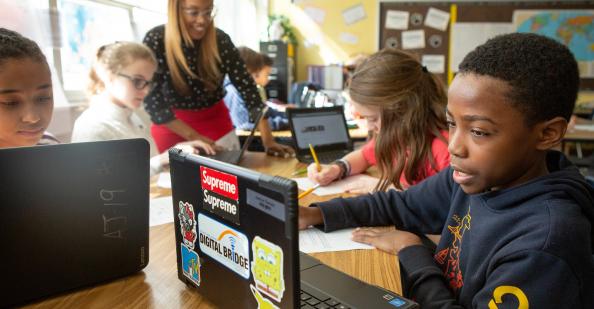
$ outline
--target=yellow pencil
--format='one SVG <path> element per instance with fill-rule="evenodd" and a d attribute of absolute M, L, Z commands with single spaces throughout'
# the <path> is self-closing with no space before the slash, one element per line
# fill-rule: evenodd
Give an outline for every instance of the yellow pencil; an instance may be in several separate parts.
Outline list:
<path fill-rule="evenodd" d="M 316 165 L 316 168 L 319 173 L 321 171 L 321 167 L 316 154 L 314 148 L 312 144 L 309 144 L 310 151 Z"/>
<path fill-rule="evenodd" d="M 316 184 L 316 185 L 299 194 L 298 197 L 298 199 L 300 199 L 305 196 L 309 194 L 319 187 L 320 185 L 321 184 Z"/>

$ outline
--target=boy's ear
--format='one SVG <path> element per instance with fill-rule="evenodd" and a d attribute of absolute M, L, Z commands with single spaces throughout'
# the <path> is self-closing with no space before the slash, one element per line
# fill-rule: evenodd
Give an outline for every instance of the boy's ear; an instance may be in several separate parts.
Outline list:
<path fill-rule="evenodd" d="M 537 146 L 537 150 L 548 150 L 559 144 L 562 140 L 566 132 L 568 123 L 566 119 L 562 117 L 556 117 L 537 125 L 540 132 L 540 137 Z"/>

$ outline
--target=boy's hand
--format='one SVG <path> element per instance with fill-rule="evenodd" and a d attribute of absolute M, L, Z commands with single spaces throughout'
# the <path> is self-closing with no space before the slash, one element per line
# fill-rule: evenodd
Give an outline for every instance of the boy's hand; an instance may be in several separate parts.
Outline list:
<path fill-rule="evenodd" d="M 298 209 L 299 214 L 298 223 L 298 228 L 301 230 L 307 229 L 309 226 L 316 225 L 324 223 L 323 222 L 321 211 L 318 207 L 305 207 L 299 206 Z"/>
<path fill-rule="evenodd" d="M 358 180 L 351 183 L 346 186 L 345 187 L 345 193 L 348 193 L 358 195 L 366 194 L 374 192 L 374 190 L 377 185 L 379 181 L 379 179 L 373 178 L 374 179 L 364 180 Z"/>
<path fill-rule="evenodd" d="M 389 230 L 373 228 L 357 228 L 352 234 L 352 240 L 358 242 L 367 244 L 373 246 L 378 249 L 388 253 L 398 255 L 399 251 L 407 247 L 414 245 L 422 244 L 421 239 L 416 235 L 409 232 L 398 230 Z"/>
<path fill-rule="evenodd" d="M 308 173 L 308 177 L 310 180 L 323 186 L 328 184 L 337 179 L 340 175 L 341 171 L 339 166 L 335 164 L 321 164 L 321 169 L 319 172 L 315 163 L 311 163 L 307 169 Z"/>

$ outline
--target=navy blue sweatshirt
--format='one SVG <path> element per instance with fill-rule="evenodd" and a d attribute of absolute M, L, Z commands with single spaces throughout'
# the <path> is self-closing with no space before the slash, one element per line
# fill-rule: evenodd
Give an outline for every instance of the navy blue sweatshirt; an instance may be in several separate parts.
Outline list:
<path fill-rule="evenodd" d="M 425 234 L 442 234 L 441 239 L 434 253 L 422 245 L 410 246 L 400 251 L 399 256 L 405 289 L 404 294 L 420 303 L 423 308 L 529 308 L 520 306 L 525 304 L 532 308 L 594 308 L 594 190 L 588 185 L 575 167 L 569 163 L 561 153 L 550 151 L 547 156 L 549 174 L 512 188 L 468 196 L 452 178 L 453 171 L 450 167 L 401 193 L 394 190 L 348 199 L 336 199 L 315 205 L 322 210 L 325 232 L 348 227 L 394 225 L 399 229 Z"/>

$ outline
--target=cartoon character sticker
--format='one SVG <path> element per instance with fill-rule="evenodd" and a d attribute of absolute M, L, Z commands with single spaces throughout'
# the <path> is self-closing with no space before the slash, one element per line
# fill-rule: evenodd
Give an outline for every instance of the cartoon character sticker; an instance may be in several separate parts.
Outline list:
<path fill-rule="evenodd" d="M 283 271 L 283 262 L 284 258 L 282 249 L 278 246 L 256 235 L 252 243 L 252 255 L 254 260 L 252 262 L 252 271 L 257 290 L 279 302 L 281 301 L 285 289 L 285 285 Z"/>
<path fill-rule="evenodd" d="M 179 210 L 178 215 L 180 223 L 180 228 L 181 234 L 183 238 L 183 243 L 191 249 L 194 249 L 194 244 L 197 237 L 196 226 L 196 218 L 193 205 L 189 203 L 180 201 L 179 204 Z"/>
<path fill-rule="evenodd" d="M 201 281 L 200 270 L 201 265 L 200 260 L 197 253 L 184 244 L 180 244 L 181 248 L 182 267 L 184 276 L 185 276 L 197 285 L 199 286 Z"/>
<path fill-rule="evenodd" d="M 258 304 L 258 309 L 278 309 L 278 307 L 274 305 L 271 301 L 263 297 L 260 293 L 254 286 L 250 284 L 250 288 Z"/>

